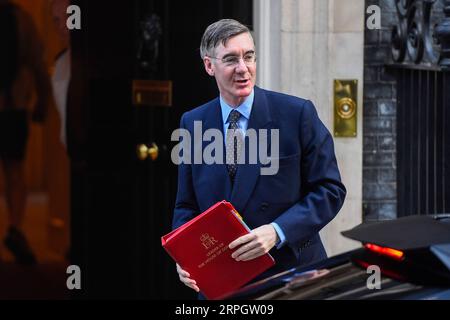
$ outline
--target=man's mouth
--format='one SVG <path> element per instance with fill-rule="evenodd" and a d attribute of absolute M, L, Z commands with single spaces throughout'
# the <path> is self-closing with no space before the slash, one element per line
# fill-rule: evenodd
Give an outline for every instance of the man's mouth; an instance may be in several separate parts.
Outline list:
<path fill-rule="evenodd" d="M 236 80 L 237 83 L 242 84 L 246 84 L 248 81 L 248 79 L 243 79 L 241 80 Z"/>

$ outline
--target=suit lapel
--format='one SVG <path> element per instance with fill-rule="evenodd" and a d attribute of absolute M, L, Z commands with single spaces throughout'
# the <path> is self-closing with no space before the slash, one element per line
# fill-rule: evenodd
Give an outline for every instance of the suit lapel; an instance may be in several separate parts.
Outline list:
<path fill-rule="evenodd" d="M 237 211 L 243 213 L 246 205 L 252 193 L 260 174 L 260 169 L 261 165 L 258 158 L 257 164 L 249 164 L 248 161 L 244 164 L 239 165 L 231 196 L 231 203 L 233 204 Z M 267 128 L 271 122 L 270 112 L 265 94 L 263 90 L 255 86 L 255 97 L 251 112 L 247 130 L 250 129 L 254 129 L 258 135 L 258 130 L 261 129 Z M 247 159 L 248 159 L 248 146 L 246 146 Z M 270 139 L 268 139 L 268 148 L 270 148 Z"/>

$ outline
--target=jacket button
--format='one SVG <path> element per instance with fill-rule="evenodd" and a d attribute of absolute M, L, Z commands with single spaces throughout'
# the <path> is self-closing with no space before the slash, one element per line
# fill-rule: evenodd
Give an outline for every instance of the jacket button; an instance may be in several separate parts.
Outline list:
<path fill-rule="evenodd" d="M 261 210 L 266 210 L 268 208 L 269 204 L 265 202 L 261 204 Z"/>

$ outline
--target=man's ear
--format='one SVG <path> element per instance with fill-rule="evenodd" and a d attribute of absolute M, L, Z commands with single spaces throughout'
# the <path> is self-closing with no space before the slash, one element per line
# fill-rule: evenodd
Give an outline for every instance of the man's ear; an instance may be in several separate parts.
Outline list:
<path fill-rule="evenodd" d="M 204 66 L 206 71 L 210 76 L 214 76 L 214 68 L 211 59 L 210 59 L 206 57 L 204 59 L 203 57 Z"/>

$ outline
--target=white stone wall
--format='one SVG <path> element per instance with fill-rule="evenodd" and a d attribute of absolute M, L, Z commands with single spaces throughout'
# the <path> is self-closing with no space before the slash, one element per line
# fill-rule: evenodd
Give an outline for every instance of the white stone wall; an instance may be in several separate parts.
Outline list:
<path fill-rule="evenodd" d="M 357 138 L 334 138 L 337 159 L 343 181 L 348 191 L 345 203 L 337 217 L 320 232 L 329 256 L 335 255 L 360 246 L 359 242 L 352 241 L 343 237 L 339 232 L 349 229 L 362 222 L 362 113 L 363 62 L 365 13 L 364 1 L 358 0 L 254 0 L 255 38 L 258 56 L 258 86 L 298 96 L 312 100 L 317 108 L 320 117 L 329 130 L 333 133 L 333 79 L 358 79 Z"/>

